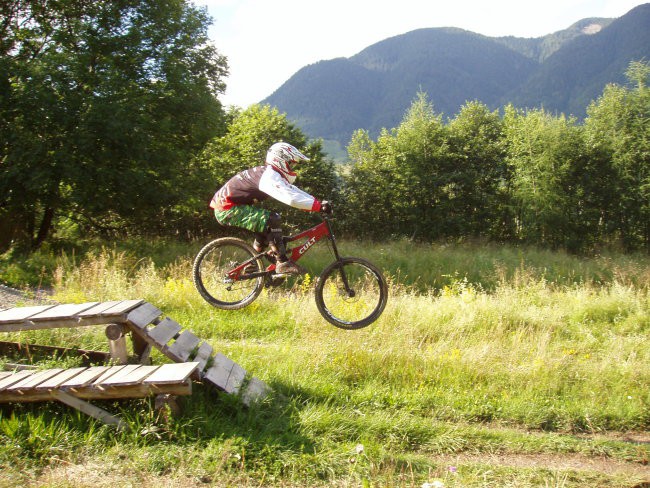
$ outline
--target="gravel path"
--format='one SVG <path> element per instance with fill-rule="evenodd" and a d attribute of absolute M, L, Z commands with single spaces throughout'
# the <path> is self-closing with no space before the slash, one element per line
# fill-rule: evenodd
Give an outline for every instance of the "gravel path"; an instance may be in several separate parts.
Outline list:
<path fill-rule="evenodd" d="M 34 293 L 27 294 L 19 290 L 0 284 L 0 310 L 10 308 L 17 306 L 37 305 L 42 304 L 51 303 L 51 300 L 48 299 L 47 292 L 43 290 L 39 290 Z"/>

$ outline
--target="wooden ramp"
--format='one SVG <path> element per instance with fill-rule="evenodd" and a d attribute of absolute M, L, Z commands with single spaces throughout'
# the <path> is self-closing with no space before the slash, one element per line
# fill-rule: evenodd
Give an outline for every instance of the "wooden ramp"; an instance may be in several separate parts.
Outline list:
<path fill-rule="evenodd" d="M 170 318 L 164 317 L 161 311 L 153 305 L 142 300 L 124 300 L 126 301 L 92 302 L 80 304 L 63 304 L 13 308 L 0 311 L 0 332 L 8 332 L 67 327 L 77 327 L 99 325 L 106 325 L 106 332 L 113 357 L 127 363 L 125 336 L 130 333 L 133 344 L 133 348 L 139 363 L 148 364 L 150 350 L 153 346 L 174 362 L 183 363 L 190 361 L 196 362 L 197 366 L 193 374 L 195 378 L 230 394 L 239 394 L 246 405 L 265 396 L 270 392 L 270 388 L 258 378 L 247 378 L 247 373 L 243 368 L 222 354 L 214 352 L 212 346 L 195 335 Z M 0 402 L 5 393 L 0 390 Z"/>
<path fill-rule="evenodd" d="M 83 367 L 69 369 L 25 370 L 14 372 L 0 372 L 0 403 L 17 402 L 30 402 L 54 400 L 60 401 L 106 423 L 114 425 L 121 429 L 126 427 L 124 423 L 104 410 L 86 401 L 93 399 L 107 399 L 140 398 L 155 395 L 190 395 L 192 385 L 191 376 L 199 366 L 197 362 L 167 364 L 158 366 L 134 365 Z"/>

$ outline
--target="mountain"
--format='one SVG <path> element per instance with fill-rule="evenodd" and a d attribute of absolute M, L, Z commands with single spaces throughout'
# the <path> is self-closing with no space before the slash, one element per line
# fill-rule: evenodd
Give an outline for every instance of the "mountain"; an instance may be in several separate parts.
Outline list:
<path fill-rule="evenodd" d="M 650 4 L 643 4 L 617 19 L 590 18 L 579 21 L 567 29 L 538 38 L 490 37 L 455 28 L 433 28 L 416 30 L 378 42 L 351 57 L 321 61 L 302 68 L 261 103 L 275 106 L 312 138 L 322 138 L 344 147 L 349 141 L 353 131 L 360 128 L 367 129 L 375 137 L 383 127 L 396 127 L 420 90 L 427 94 L 437 112 L 452 118 L 466 101 L 479 100 L 494 110 L 511 102 L 518 107 L 537 107 L 582 117 L 589 102 L 599 96 L 608 82 L 624 83 L 624 73 L 630 61 L 650 58 Z"/>
<path fill-rule="evenodd" d="M 634 9 L 624 16 L 614 21 L 595 34 L 580 36 L 567 43 L 547 58 L 524 84 L 507 95 L 501 102 L 510 101 L 517 106 L 534 107 L 542 106 L 548 110 L 584 117 L 587 105 L 602 94 L 603 88 L 609 83 L 626 83 L 625 73 L 631 60 L 650 60 L 650 4 L 645 4 Z"/>

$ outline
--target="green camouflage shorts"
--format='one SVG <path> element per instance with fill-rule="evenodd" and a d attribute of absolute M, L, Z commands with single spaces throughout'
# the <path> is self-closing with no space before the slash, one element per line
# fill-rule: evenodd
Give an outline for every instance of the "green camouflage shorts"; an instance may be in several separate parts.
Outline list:
<path fill-rule="evenodd" d="M 223 225 L 244 228 L 257 233 L 263 233 L 266 229 L 271 211 L 254 206 L 246 205 L 238 205 L 224 211 L 215 210 L 215 216 L 218 222 Z"/>

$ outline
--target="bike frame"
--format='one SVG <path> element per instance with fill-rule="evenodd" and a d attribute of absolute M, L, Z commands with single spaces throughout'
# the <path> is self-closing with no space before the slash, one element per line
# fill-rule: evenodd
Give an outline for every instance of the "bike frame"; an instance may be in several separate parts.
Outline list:
<path fill-rule="evenodd" d="M 292 236 L 284 236 L 285 245 L 299 240 L 306 239 L 302 245 L 286 250 L 288 257 L 295 262 L 302 258 L 315 244 L 325 237 L 330 239 L 336 261 L 340 260 L 335 238 L 332 231 L 329 219 L 326 215 L 322 215 L 322 222 L 306 230 Z M 252 273 L 245 273 L 245 268 L 257 259 L 268 254 L 269 250 L 265 252 L 260 253 L 234 268 L 227 274 L 229 278 L 234 280 L 249 279 L 253 279 L 262 276 L 266 276 L 275 271 L 275 263 L 271 264 L 263 271 Z"/>
<path fill-rule="evenodd" d="M 287 249 L 287 253 L 294 262 L 302 258 L 310 248 L 324 237 L 328 237 L 333 245 L 333 249 L 336 260 L 339 260 L 339 256 L 334 236 L 332 232 L 329 220 L 326 216 L 323 216 L 323 222 L 311 228 L 290 237 L 285 237 L 285 245 L 302 239 L 306 239 L 302 245 L 291 249 Z"/>

